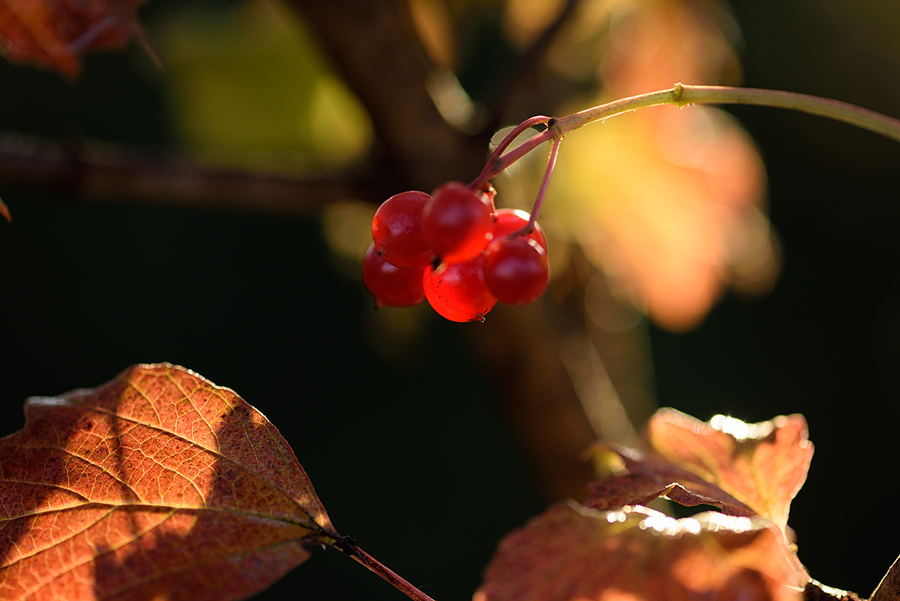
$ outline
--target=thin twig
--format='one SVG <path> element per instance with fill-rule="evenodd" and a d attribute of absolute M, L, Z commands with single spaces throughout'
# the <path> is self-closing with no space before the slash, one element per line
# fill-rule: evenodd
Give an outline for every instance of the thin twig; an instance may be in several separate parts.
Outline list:
<path fill-rule="evenodd" d="M 686 106 L 696 104 L 708 105 L 717 104 L 743 104 L 788 109 L 824 117 L 849 124 L 900 141 L 900 120 L 849 103 L 803 94 L 782 91 L 716 86 L 687 85 L 678 83 L 672 88 L 621 99 L 586 109 L 550 122 L 548 129 L 533 136 L 519 146 L 502 156 L 493 158 L 486 166 L 480 179 L 488 180 L 501 172 L 543 143 L 589 124 L 603 121 L 609 118 L 645 108 L 664 105 Z"/>
<path fill-rule="evenodd" d="M 590 123 L 642 108 L 667 104 L 672 104 L 681 107 L 693 104 L 743 104 L 788 109 L 824 117 L 856 126 L 893 139 L 900 142 L 900 120 L 845 102 L 803 94 L 785 91 L 715 86 L 689 85 L 680 83 L 669 89 L 622 99 L 587 109 L 560 119 L 557 125 L 563 134 Z"/>
<path fill-rule="evenodd" d="M 559 150 L 563 137 L 561 136 L 555 138 L 552 145 L 548 162 L 536 199 L 534 203 L 528 223 L 526 227 L 527 230 L 533 230 L 539 213 L 546 195 L 557 160 Z"/>

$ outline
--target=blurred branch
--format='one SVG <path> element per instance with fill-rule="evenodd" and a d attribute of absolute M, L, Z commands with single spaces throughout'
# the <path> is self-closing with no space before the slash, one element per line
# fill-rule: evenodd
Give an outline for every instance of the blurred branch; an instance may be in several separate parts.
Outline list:
<path fill-rule="evenodd" d="M 576 13 L 582 0 L 567 0 L 559 14 L 524 51 L 515 68 L 505 79 L 496 97 L 491 103 L 490 114 L 496 118 L 502 117 L 511 104 L 511 100 L 526 93 L 533 93 L 536 78 L 541 69 L 541 64 L 547 55 L 557 37 L 569 23 Z M 491 129 L 496 129 L 500 124 L 495 124 Z M 539 107 L 535 112 L 542 112 Z"/>
<path fill-rule="evenodd" d="M 447 179 L 468 180 L 481 170 L 488 140 L 468 136 L 450 126 L 441 116 L 428 92 L 427 83 L 433 69 L 414 27 L 407 2 L 399 0 L 372 2 L 368 0 L 290 0 L 289 4 L 297 10 L 316 34 L 348 85 L 357 95 L 370 113 L 378 139 L 412 186 L 429 191 Z"/>
<path fill-rule="evenodd" d="M 587 484 L 594 479 L 593 465 L 586 459 L 584 452 L 598 437 L 585 412 L 577 390 L 561 357 L 561 351 L 573 332 L 583 328 L 583 317 L 577 295 L 571 295 L 569 305 L 559 310 L 546 298 L 521 308 L 498 306 L 490 313 L 491 329 L 475 327 L 469 331 L 481 364 L 491 376 L 490 380 L 502 414 L 509 424 L 523 454 L 535 473 L 538 485 L 547 500 L 570 498 L 582 501 L 587 497 Z"/>
<path fill-rule="evenodd" d="M 127 203 L 283 214 L 314 214 L 334 200 L 349 197 L 371 200 L 384 197 L 393 186 L 388 172 L 357 174 L 345 173 L 334 176 L 294 176 L 204 165 L 197 162 L 107 143 L 88 141 L 54 141 L 17 134 L 0 134 L 0 183 L 90 200 L 114 200 L 119 203 Z"/>

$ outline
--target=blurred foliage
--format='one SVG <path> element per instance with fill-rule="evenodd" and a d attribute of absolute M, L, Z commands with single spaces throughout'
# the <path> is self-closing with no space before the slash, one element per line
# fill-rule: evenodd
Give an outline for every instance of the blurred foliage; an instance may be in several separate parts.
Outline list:
<path fill-rule="evenodd" d="M 154 25 L 154 35 L 166 64 L 180 131 L 188 145 L 223 159 L 260 153 L 263 160 L 271 160 L 275 152 L 292 151 L 291 161 L 316 167 L 338 167 L 359 158 L 372 143 L 372 130 L 365 110 L 330 67 L 309 32 L 290 10 L 276 0 L 255 0 L 237 4 L 225 10 L 190 4 L 168 14 Z"/>
<path fill-rule="evenodd" d="M 659 325 L 676 330 L 696 325 L 701 321 L 734 271 L 744 290 L 759 291 L 770 287 L 775 271 L 775 255 L 767 222 L 758 205 L 762 188 L 762 165 L 743 132 L 715 111 L 695 110 L 683 115 L 672 109 L 645 116 L 632 115 L 611 121 L 581 136 L 572 136 L 553 188 L 557 202 L 550 211 L 562 213 L 575 239 L 593 263 L 604 270 L 618 293 L 645 308 Z"/>

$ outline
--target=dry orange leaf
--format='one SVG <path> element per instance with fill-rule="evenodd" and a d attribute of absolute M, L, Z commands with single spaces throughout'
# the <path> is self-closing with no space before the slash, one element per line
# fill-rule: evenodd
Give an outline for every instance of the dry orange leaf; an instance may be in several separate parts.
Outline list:
<path fill-rule="evenodd" d="M 754 511 L 715 485 L 707 482 L 676 466 L 644 457 L 629 460 L 628 465 L 635 471 L 590 484 L 592 494 L 584 505 L 600 510 L 616 509 L 628 505 L 646 505 L 662 496 L 684 506 L 710 505 L 720 507 L 726 515 L 752 517 L 758 515 Z"/>
<path fill-rule="evenodd" d="M 662 495 L 685 506 L 705 504 L 721 507 L 724 513 L 737 516 L 759 516 L 772 521 L 790 538 L 787 525 L 790 503 L 805 481 L 814 449 L 809 440 L 805 418 L 801 415 L 781 416 L 765 422 L 749 424 L 731 417 L 717 416 L 705 423 L 671 408 L 663 408 L 653 415 L 644 430 L 642 448 L 636 451 L 605 443 L 597 446 L 597 454 L 611 450 L 619 455 L 629 473 L 593 483 L 591 499 L 587 503 L 590 507 L 603 510 L 636 504 L 645 504 Z"/>
<path fill-rule="evenodd" d="M 287 442 L 264 416 L 230 390 L 215 385 L 189 370 L 167 364 L 134 366 L 109 383 L 92 390 L 78 390 L 53 398 L 32 398 L 25 404 L 26 422 L 24 429 L 0 440 L 0 598 L 7 600 L 171 599 L 219 601 L 244 598 L 264 589 L 308 557 L 307 543 L 339 540 L 308 478 Z"/>
<path fill-rule="evenodd" d="M 668 461 L 689 471 L 705 481 L 716 485 L 751 508 L 757 514 L 770 520 L 786 530 L 790 504 L 805 481 L 814 449 L 813 444 L 809 441 L 806 420 L 802 415 L 780 416 L 765 422 L 750 425 L 732 417 L 717 416 L 705 423 L 673 409 L 662 409 L 652 417 L 645 430 L 645 437 L 648 448 Z"/>
<path fill-rule="evenodd" d="M 708 599 L 754 601 L 800 601 L 805 575 L 797 572 L 791 559 L 792 554 L 776 529 L 757 519 L 734 517 L 712 512 L 678 520 L 643 507 L 628 507 L 618 511 L 598 512 L 572 503 L 555 505 L 527 525 L 504 538 L 486 572 L 484 581 L 473 601 L 626 601 L 671 599 L 682 601 L 698 601 Z"/>
<path fill-rule="evenodd" d="M 144 0 L 0 0 L 0 50 L 11 63 L 29 63 L 54 69 L 71 78 L 78 74 L 81 53 L 87 50 L 106 49 L 121 49 L 133 37 L 140 35 L 142 30 L 134 13 Z"/>

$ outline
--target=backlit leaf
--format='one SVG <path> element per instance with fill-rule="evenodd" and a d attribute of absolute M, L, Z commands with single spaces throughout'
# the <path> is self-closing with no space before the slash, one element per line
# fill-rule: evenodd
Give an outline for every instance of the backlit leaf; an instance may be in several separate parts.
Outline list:
<path fill-rule="evenodd" d="M 306 541 L 330 542 L 338 538 L 311 484 L 286 441 L 264 416 L 234 393 L 182 368 L 164 364 L 132 367 L 111 382 L 92 390 L 77 390 L 54 398 L 32 398 L 25 404 L 26 422 L 24 429 L 0 440 L 0 598 L 7 600 L 169 599 L 220 600 L 245 598 L 265 588 L 308 557 Z"/>
<path fill-rule="evenodd" d="M 792 601 L 800 599 L 805 577 L 796 571 L 790 551 L 777 530 L 756 519 L 732 517 L 714 512 L 677 520 L 643 507 L 628 507 L 618 511 L 599 512 L 572 503 L 555 505 L 524 527 L 508 535 L 501 543 L 487 570 L 483 584 L 474 597 L 475 601 L 579 601 L 693 600 Z"/>
<path fill-rule="evenodd" d="M 11 63 L 29 63 L 55 69 L 70 77 L 74 77 L 78 73 L 80 57 L 84 51 L 111 48 L 119 49 L 142 31 L 135 14 L 136 9 L 146 0 L 1 0 L 0 5 L 0 50 Z"/>
<path fill-rule="evenodd" d="M 720 506 L 726 514 L 740 516 L 760 516 L 770 520 L 786 532 L 790 503 L 805 481 L 814 447 L 808 439 L 805 419 L 801 415 L 782 416 L 757 424 L 748 424 L 734 418 L 718 416 L 705 423 L 672 409 L 662 409 L 651 418 L 643 434 L 643 449 L 635 451 L 604 444 L 603 449 L 611 449 L 620 455 L 628 472 L 592 485 L 593 494 L 587 505 L 599 509 L 610 509 L 629 504 L 643 504 L 661 495 L 687 506 L 705 504 Z"/>
<path fill-rule="evenodd" d="M 718 416 L 705 423 L 673 409 L 664 409 L 657 412 L 648 423 L 645 434 L 648 447 L 669 461 L 718 486 L 762 516 L 785 528 L 791 502 L 805 481 L 814 448 L 808 437 L 807 423 L 802 415 L 780 416 L 766 422 L 748 424 L 732 417 Z"/>
<path fill-rule="evenodd" d="M 590 487 L 592 491 L 591 497 L 585 504 L 590 507 L 600 510 L 616 509 L 626 505 L 646 505 L 657 498 L 664 497 L 685 506 L 710 505 L 720 507 L 725 514 L 750 517 L 757 514 L 752 510 L 715 485 L 708 483 L 684 470 L 671 469 L 675 466 L 664 466 L 658 463 L 654 468 L 649 467 L 646 461 L 629 462 L 635 472 L 592 483 Z"/>

